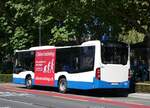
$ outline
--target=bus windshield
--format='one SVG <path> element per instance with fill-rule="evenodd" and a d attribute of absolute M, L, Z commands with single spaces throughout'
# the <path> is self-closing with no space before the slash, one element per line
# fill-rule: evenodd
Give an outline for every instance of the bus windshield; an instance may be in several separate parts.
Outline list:
<path fill-rule="evenodd" d="M 121 64 L 126 65 L 128 60 L 128 48 L 127 44 L 117 43 L 113 44 L 115 43 L 103 43 L 100 45 L 102 46 L 101 49 L 102 54 L 101 52 L 102 63 L 107 64 Z"/>

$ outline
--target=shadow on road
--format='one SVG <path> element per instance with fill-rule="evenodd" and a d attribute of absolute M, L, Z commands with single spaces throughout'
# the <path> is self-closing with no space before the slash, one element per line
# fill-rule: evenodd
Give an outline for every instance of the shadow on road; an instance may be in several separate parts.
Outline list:
<path fill-rule="evenodd" d="M 79 95 L 84 96 L 99 97 L 127 97 L 128 95 L 128 91 L 126 90 L 121 90 L 123 89 L 118 90 L 114 89 L 109 90 L 105 89 L 91 90 L 83 90 L 73 89 L 69 89 L 66 94 Z M 35 86 L 31 89 L 35 90 L 39 90 L 46 91 L 54 92 L 58 93 L 58 88 L 52 87 L 51 87 L 43 86 L 45 87 L 41 86 Z M 24 87 L 18 87 L 20 88 L 27 89 Z"/>
<path fill-rule="evenodd" d="M 109 90 L 99 89 L 97 90 L 72 90 L 68 93 L 72 94 L 81 95 L 95 97 L 127 97 L 128 96 L 127 91 L 121 90 Z"/>

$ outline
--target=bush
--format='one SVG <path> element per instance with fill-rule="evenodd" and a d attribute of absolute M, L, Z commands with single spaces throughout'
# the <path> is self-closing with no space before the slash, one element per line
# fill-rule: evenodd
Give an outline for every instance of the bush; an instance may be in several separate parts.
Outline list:
<path fill-rule="evenodd" d="M 12 74 L 0 74 L 0 83 L 3 83 L 12 82 Z"/>

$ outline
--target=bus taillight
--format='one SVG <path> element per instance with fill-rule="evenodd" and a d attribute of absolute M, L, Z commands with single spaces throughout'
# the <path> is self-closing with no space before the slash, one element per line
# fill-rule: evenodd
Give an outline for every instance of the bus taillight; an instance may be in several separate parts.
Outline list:
<path fill-rule="evenodd" d="M 101 78 L 101 73 L 100 68 L 97 68 L 96 71 L 96 79 L 100 80 Z"/>

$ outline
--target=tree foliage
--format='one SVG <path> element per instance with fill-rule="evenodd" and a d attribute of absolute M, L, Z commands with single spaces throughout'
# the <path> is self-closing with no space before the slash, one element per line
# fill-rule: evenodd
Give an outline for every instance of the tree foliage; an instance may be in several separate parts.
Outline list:
<path fill-rule="evenodd" d="M 111 40 L 117 40 L 132 44 L 143 41 L 143 40 L 150 40 L 150 0 L 1 0 L 0 3 L 0 51 L 1 49 L 0 56 L 0 60 L 3 60 L 8 55 L 12 55 L 15 49 L 26 49 L 32 46 L 37 46 L 39 43 L 39 36 L 41 32 L 41 42 L 43 46 L 48 44 L 53 45 L 60 45 L 58 44 L 64 45 L 69 42 L 75 41 L 78 45 L 82 42 L 87 40 L 100 39 L 104 34 L 108 35 Z M 150 44 L 150 42 L 147 41 L 147 44 Z"/>
<path fill-rule="evenodd" d="M 143 42 L 144 38 L 144 34 L 136 31 L 135 29 L 132 29 L 127 32 L 124 32 L 124 35 L 123 33 L 119 35 L 118 41 L 119 40 L 126 43 L 131 44 L 140 43 L 138 42 Z"/>
<path fill-rule="evenodd" d="M 55 44 L 53 45 L 58 44 L 64 42 L 68 42 L 70 38 L 70 36 L 74 34 L 73 32 L 69 32 L 68 29 L 67 31 L 65 26 L 61 27 L 54 26 L 56 27 L 52 28 L 51 32 L 53 36 L 52 40 L 51 38 L 49 43 L 50 45 Z"/>
<path fill-rule="evenodd" d="M 142 41 L 144 34 L 150 35 L 150 1 L 148 0 L 88 0 L 41 0 L 35 1 L 37 0 L 2 0 L 0 3 L 0 40 L 1 38 L 0 44 L 2 49 L 5 48 L 9 51 L 17 49 L 23 49 L 28 48 L 32 46 L 37 46 L 39 41 L 39 28 L 41 25 L 42 45 L 51 44 L 55 45 L 63 41 L 64 43 L 70 41 L 74 41 L 79 44 L 83 41 L 90 39 L 99 39 L 104 34 L 111 35 L 111 39 L 120 40 L 126 42 L 133 43 Z M 136 37 L 138 37 L 138 41 Z"/>
<path fill-rule="evenodd" d="M 15 32 L 14 36 L 10 38 L 10 42 L 12 46 L 13 44 L 13 48 L 16 49 L 21 49 L 25 48 L 31 44 L 32 43 L 31 39 L 32 41 L 32 36 L 29 35 L 24 28 L 20 27 L 17 27 L 14 32 Z"/>

